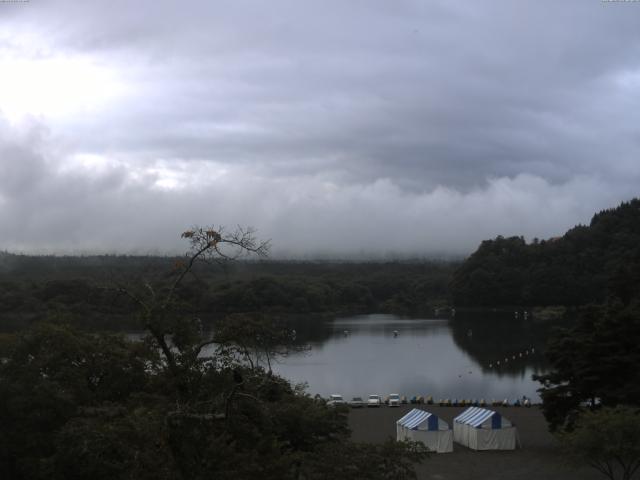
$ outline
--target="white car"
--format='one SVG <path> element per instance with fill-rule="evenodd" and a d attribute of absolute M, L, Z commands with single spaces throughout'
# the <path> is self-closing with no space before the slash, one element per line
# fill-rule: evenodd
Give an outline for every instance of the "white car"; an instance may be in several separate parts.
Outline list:
<path fill-rule="evenodd" d="M 371 394 L 373 395 L 369 395 L 367 403 L 368 408 L 369 407 L 380 407 L 382 403 L 382 399 L 379 395 Z"/>
<path fill-rule="evenodd" d="M 341 394 L 331 394 L 327 402 L 327 405 L 332 406 L 345 405 L 346 403 Z"/>
<path fill-rule="evenodd" d="M 388 403 L 389 407 L 399 407 L 401 403 L 401 398 L 399 394 L 393 393 L 389 395 L 388 399 Z"/>

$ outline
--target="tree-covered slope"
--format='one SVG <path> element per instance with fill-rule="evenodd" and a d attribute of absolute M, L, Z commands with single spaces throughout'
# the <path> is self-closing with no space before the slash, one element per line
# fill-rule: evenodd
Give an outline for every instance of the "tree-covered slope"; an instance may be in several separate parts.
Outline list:
<path fill-rule="evenodd" d="M 451 292 L 454 303 L 461 306 L 542 305 L 582 305 L 595 302 L 601 302 L 611 293 L 626 301 L 640 292 L 640 199 L 634 199 L 615 208 L 601 211 L 594 216 L 588 226 L 577 225 L 561 237 L 528 243 L 521 237 L 504 238 L 500 236 L 493 240 L 483 241 L 477 250 L 460 267 L 455 273 L 451 285 Z"/>
<path fill-rule="evenodd" d="M 413 262 L 333 262 L 251 261 L 226 264 L 224 270 L 217 265 L 198 265 L 176 292 L 190 312 L 204 319 L 235 313 L 256 312 L 293 315 L 379 312 L 402 313 L 425 312 L 448 301 L 448 284 L 457 263 L 421 260 Z M 61 321 L 91 330 L 136 329 L 138 325 L 130 298 L 118 292 L 116 286 L 162 281 L 185 257 L 142 257 L 107 255 L 82 257 L 28 256 L 0 252 L 0 332 L 17 330 L 41 320 Z"/>

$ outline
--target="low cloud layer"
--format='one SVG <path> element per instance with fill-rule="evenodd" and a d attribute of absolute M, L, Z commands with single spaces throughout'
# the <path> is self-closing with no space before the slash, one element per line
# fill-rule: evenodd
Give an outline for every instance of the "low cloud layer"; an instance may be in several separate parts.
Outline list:
<path fill-rule="evenodd" d="M 640 179 L 640 31 L 636 28 L 640 5 L 599 2 L 477 2 L 467 5 L 442 1 L 358 2 L 193 2 L 188 9 L 175 2 L 57 2 L 0 5 L 0 78 L 4 79 L 0 96 L 0 248 L 31 252 L 180 252 L 179 232 L 192 224 L 252 225 L 273 242 L 275 256 L 361 256 L 467 254 L 483 239 L 501 234 L 543 238 L 560 234 L 575 224 L 588 222 L 594 212 L 635 196 Z"/>

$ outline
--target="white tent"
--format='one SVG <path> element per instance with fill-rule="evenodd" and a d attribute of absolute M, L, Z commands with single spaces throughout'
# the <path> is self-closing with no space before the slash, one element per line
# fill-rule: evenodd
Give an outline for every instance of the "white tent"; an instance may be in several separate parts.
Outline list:
<path fill-rule="evenodd" d="M 422 442 L 430 450 L 439 453 L 447 453 L 453 451 L 453 438 L 452 431 L 447 423 L 432 413 L 418 409 L 413 409 L 396 422 L 397 436 L 397 441 L 409 440 Z"/>
<path fill-rule="evenodd" d="M 517 432 L 515 426 L 507 419 L 503 417 L 498 412 L 478 407 L 470 407 L 454 418 L 454 426 L 453 431 L 454 441 L 475 450 L 512 450 L 516 448 Z"/>

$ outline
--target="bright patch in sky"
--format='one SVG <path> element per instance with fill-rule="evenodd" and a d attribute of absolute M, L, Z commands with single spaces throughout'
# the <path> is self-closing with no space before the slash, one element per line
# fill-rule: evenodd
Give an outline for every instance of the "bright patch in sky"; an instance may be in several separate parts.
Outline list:
<path fill-rule="evenodd" d="M 124 86 L 119 81 L 114 71 L 95 64 L 84 58 L 57 57 L 44 59 L 25 59 L 8 58 L 0 59 L 0 111 L 13 122 L 30 115 L 51 118 L 96 110 L 124 92 Z"/>

